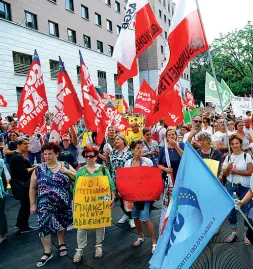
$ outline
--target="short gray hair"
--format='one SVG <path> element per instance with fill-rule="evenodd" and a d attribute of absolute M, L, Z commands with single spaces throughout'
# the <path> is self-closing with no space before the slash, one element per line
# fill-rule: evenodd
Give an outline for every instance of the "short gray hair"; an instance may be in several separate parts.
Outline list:
<path fill-rule="evenodd" d="M 210 133 L 203 131 L 199 133 L 198 136 L 198 140 L 206 140 L 210 142 L 212 141 L 212 138 Z"/>

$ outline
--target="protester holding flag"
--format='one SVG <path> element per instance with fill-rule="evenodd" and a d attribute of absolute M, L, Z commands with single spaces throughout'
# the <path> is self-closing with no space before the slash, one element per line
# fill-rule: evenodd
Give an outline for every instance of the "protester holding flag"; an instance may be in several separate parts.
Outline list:
<path fill-rule="evenodd" d="M 116 196 L 116 188 L 114 183 L 107 168 L 101 165 L 96 163 L 97 158 L 99 154 L 98 148 L 93 147 L 89 146 L 84 148 L 82 155 L 86 161 L 86 165 L 79 169 L 76 175 L 76 179 L 73 193 L 75 194 L 75 188 L 77 184 L 79 177 L 83 176 L 88 177 L 107 176 L 109 182 L 111 193 L 111 200 L 112 198 L 111 209 L 114 205 L 114 203 Z M 76 263 L 80 262 L 83 255 L 83 250 L 87 245 L 87 229 L 77 229 L 77 241 L 78 247 L 76 250 L 76 254 L 74 255 L 73 262 Z M 96 233 L 95 258 L 101 258 L 103 254 L 102 247 L 102 243 L 104 239 L 105 232 L 105 228 L 97 228 Z"/>
<path fill-rule="evenodd" d="M 248 152 L 250 149 L 250 145 L 253 141 L 253 140 L 251 136 L 249 132 L 248 134 L 248 132 L 244 130 L 244 125 L 243 121 L 237 121 L 235 124 L 236 133 L 234 134 L 236 134 L 241 137 L 241 138 L 243 141 L 242 146 L 242 150 Z"/>
<path fill-rule="evenodd" d="M 144 241 L 144 236 L 142 226 L 142 222 L 144 223 L 150 237 L 151 237 L 152 243 L 152 255 L 154 252 L 156 247 L 157 239 L 156 241 L 154 226 L 150 218 L 150 212 L 151 202 L 149 201 L 142 201 L 140 202 L 134 202 L 133 205 L 133 210 L 131 214 L 136 226 L 138 235 L 138 238 L 136 242 L 134 242 L 133 246 L 136 247 L 140 246 Z M 130 149 L 132 152 L 133 156 L 134 157 L 126 161 L 125 166 L 126 167 L 152 166 L 153 166 L 153 162 L 149 159 L 142 156 L 143 147 L 143 143 L 140 139 L 136 141 L 132 141 L 130 145 Z M 151 131 L 149 131 L 150 133 L 151 135 Z"/>
<path fill-rule="evenodd" d="M 106 156 L 106 162 L 110 165 L 111 171 L 111 175 L 114 182 L 116 182 L 116 172 L 117 168 L 123 168 L 125 164 L 126 161 L 132 158 L 132 154 L 128 146 L 127 140 L 126 140 L 125 136 L 124 136 L 120 134 L 116 134 L 115 139 L 114 146 L 113 150 L 109 153 L 109 151 L 107 151 Z M 128 209 L 128 202 L 122 201 L 124 200 L 120 197 L 119 196 L 120 201 L 120 205 L 123 212 L 125 213 L 118 222 L 118 223 L 122 224 L 129 220 L 129 224 L 131 228 L 135 228 L 135 224 L 133 219 L 131 216 L 131 212 L 129 207 Z"/>
<path fill-rule="evenodd" d="M 67 132 L 63 135 L 61 139 L 62 141 L 59 145 L 61 149 L 61 151 L 58 158 L 60 162 L 61 161 L 64 161 L 68 163 L 75 169 L 78 167 L 78 140 L 76 130 L 74 126 L 71 126 L 69 130 L 69 132 Z"/>
<path fill-rule="evenodd" d="M 235 192 L 239 199 L 243 199 L 243 198 L 249 190 L 250 186 L 250 182 L 253 169 L 252 160 L 249 154 L 243 152 L 242 148 L 243 142 L 242 138 L 236 134 L 230 135 L 229 142 L 231 147 L 232 153 L 230 158 L 229 154 L 224 161 L 223 166 L 223 175 L 227 177 L 226 189 L 231 196 L 233 196 Z M 229 219 L 232 229 L 231 235 L 227 238 L 227 242 L 233 242 L 236 238 L 238 234 L 237 231 L 237 218 L 235 208 L 229 213 Z M 249 212 L 250 206 L 250 201 L 249 203 L 244 204 L 242 208 L 243 213 L 247 216 Z M 246 236 L 246 233 L 248 229 L 248 224 L 244 221 L 245 239 L 244 241 L 247 246 L 250 243 Z"/>
<path fill-rule="evenodd" d="M 143 134 L 144 138 L 143 143 L 143 155 L 141 156 L 149 158 L 153 162 L 153 166 L 157 166 L 158 155 L 159 149 L 157 141 L 153 140 L 152 139 L 151 129 L 146 127 L 144 128 L 143 129 Z"/>
<path fill-rule="evenodd" d="M 52 244 L 51 233 L 57 233 L 58 239 L 58 250 L 61 257 L 67 255 L 67 249 L 64 240 L 65 229 L 72 224 L 72 202 L 71 181 L 74 181 L 76 172 L 67 162 L 58 162 L 57 159 L 61 150 L 59 146 L 52 142 L 43 144 L 42 153 L 44 154 L 45 162 L 41 165 L 36 167 L 32 175 L 30 189 L 30 210 L 32 214 L 37 214 L 37 218 L 39 230 L 39 236 L 41 239 L 44 249 L 44 253 L 42 257 L 37 263 L 37 267 L 41 267 L 53 257 L 52 250 Z"/>

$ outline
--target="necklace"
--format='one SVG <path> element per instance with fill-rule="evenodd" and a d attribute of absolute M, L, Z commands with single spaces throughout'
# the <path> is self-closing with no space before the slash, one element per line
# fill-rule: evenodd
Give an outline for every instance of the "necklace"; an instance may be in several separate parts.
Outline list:
<path fill-rule="evenodd" d="M 53 166 L 49 166 L 47 165 L 49 169 L 55 169 L 58 165 L 59 163 L 57 161 L 56 165 Z"/>

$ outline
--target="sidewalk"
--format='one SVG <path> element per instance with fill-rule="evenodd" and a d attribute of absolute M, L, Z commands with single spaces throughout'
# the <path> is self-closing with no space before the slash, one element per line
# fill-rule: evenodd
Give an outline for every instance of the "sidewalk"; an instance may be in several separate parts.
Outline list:
<path fill-rule="evenodd" d="M 48 269 L 58 269 L 62 268 L 67 269 L 77 268 L 88 269 L 149 269 L 148 261 L 151 259 L 151 240 L 146 235 L 146 240 L 140 247 L 136 248 L 131 247 L 133 243 L 137 238 L 136 229 L 130 229 L 127 223 L 119 225 L 117 222 L 123 214 L 117 202 L 113 212 L 113 225 L 106 229 L 105 239 L 103 246 L 104 256 L 100 259 L 94 259 L 95 232 L 91 230 L 88 234 L 88 245 L 85 249 L 83 259 L 81 264 L 76 265 L 72 263 L 72 259 L 75 252 L 76 244 L 76 231 L 72 230 L 66 234 L 66 242 L 68 249 L 68 256 L 60 258 L 57 254 L 57 242 L 55 236 L 53 239 L 54 244 L 53 248 L 54 258 L 47 263 L 43 268 Z M 15 225 L 17 213 L 19 209 L 19 202 L 9 195 L 7 199 L 6 211 L 9 229 L 8 240 L 0 246 L 0 269 L 26 269 L 35 268 L 36 261 L 42 256 L 43 250 L 37 232 L 24 235 L 19 235 L 13 227 Z M 248 269 L 253 268 L 253 247 L 244 245 L 242 236 L 243 234 L 242 227 L 240 227 L 240 237 L 237 242 L 231 244 L 227 243 L 223 243 L 228 235 L 230 230 L 226 220 L 219 234 L 214 237 L 191 268 L 196 269 Z M 152 219 L 156 226 L 156 233 L 158 229 L 160 210 L 156 210 L 152 212 Z M 36 225 L 36 221 L 33 215 L 29 224 Z"/>

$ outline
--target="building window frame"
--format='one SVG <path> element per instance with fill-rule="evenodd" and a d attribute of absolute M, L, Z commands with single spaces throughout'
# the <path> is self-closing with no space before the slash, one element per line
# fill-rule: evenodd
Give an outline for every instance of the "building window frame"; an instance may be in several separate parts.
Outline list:
<path fill-rule="evenodd" d="M 110 7 L 111 7 L 111 0 L 105 0 L 105 4 Z"/>
<path fill-rule="evenodd" d="M 119 37 L 121 30 L 121 26 L 117 25 L 117 34 Z"/>
<path fill-rule="evenodd" d="M 95 22 L 97 26 L 102 27 L 102 19 L 100 14 L 95 12 Z"/>
<path fill-rule="evenodd" d="M 37 15 L 29 11 L 25 10 L 25 17 L 26 27 L 30 28 L 34 30 L 38 30 Z M 28 21 L 28 15 L 30 16 L 31 20 L 32 21 Z"/>
<path fill-rule="evenodd" d="M 117 79 L 118 75 L 116 74 L 114 74 L 114 78 L 115 92 L 115 99 L 122 99 L 123 97 L 122 89 L 121 88 L 118 84 Z"/>
<path fill-rule="evenodd" d="M 57 80 L 58 76 L 59 68 L 60 68 L 59 66 L 59 62 L 55 60 L 49 59 L 50 73 L 52 81 L 53 80 Z"/>
<path fill-rule="evenodd" d="M 161 44 L 161 54 L 164 54 L 164 48 Z"/>
<path fill-rule="evenodd" d="M 76 44 L 76 31 L 72 29 L 68 28 L 67 29 L 68 41 L 72 43 Z M 68 34 L 71 33 L 71 36 Z"/>
<path fill-rule="evenodd" d="M 91 49 L 91 40 L 90 36 L 84 35 L 83 34 L 84 46 L 86 49 Z M 87 41 L 86 43 L 86 39 L 87 37 Z"/>
<path fill-rule="evenodd" d="M 83 19 L 89 20 L 89 8 L 87 6 L 83 5 L 81 5 L 81 15 Z"/>
<path fill-rule="evenodd" d="M 103 42 L 99 40 L 97 40 L 97 52 L 102 53 L 103 53 Z"/>
<path fill-rule="evenodd" d="M 3 19 L 11 21 L 12 20 L 11 15 L 11 4 L 8 3 L 4 1 L 0 0 L 0 6 L 2 3 L 3 9 L 1 9 L 0 16 L 0 18 L 4 18 Z"/>
<path fill-rule="evenodd" d="M 111 21 L 107 19 L 107 31 L 112 32 L 113 32 L 113 30 L 112 21 Z"/>
<path fill-rule="evenodd" d="M 57 37 L 59 37 L 59 27 L 58 23 L 56 23 L 52 21 L 49 20 L 48 22 L 49 30 L 49 35 Z M 50 29 L 50 24 L 54 27 L 52 28 L 54 32 L 55 33 L 51 33 L 50 31 L 51 27 Z"/>
<path fill-rule="evenodd" d="M 159 8 L 159 17 L 162 18 L 162 12 Z"/>
<path fill-rule="evenodd" d="M 120 2 L 119 2 L 116 0 L 115 1 L 115 8 L 116 12 L 121 13 L 121 11 Z"/>
<path fill-rule="evenodd" d="M 164 22 L 167 23 L 167 17 L 164 13 Z"/>
<path fill-rule="evenodd" d="M 81 77 L 80 66 L 78 65 L 76 66 L 77 74 L 77 78 L 79 85 L 81 82 Z"/>
<path fill-rule="evenodd" d="M 20 75 L 27 76 L 28 72 L 29 72 L 32 61 L 32 55 L 27 54 L 19 52 L 13 51 L 12 50 L 13 58 L 14 74 L 16 75 Z"/>
<path fill-rule="evenodd" d="M 108 53 L 110 57 L 112 57 L 114 49 L 115 48 L 111 45 L 108 45 Z"/>
<path fill-rule="evenodd" d="M 74 12 L 74 0 L 65 0 L 65 6 L 66 10 L 73 12 Z"/>
<path fill-rule="evenodd" d="M 16 86 L 16 92 L 17 100 L 17 104 L 21 103 L 20 102 L 20 100 L 22 93 L 23 87 Z"/>

